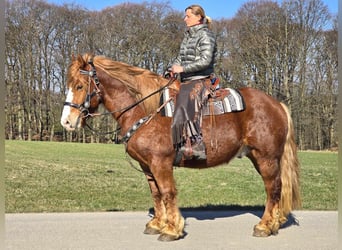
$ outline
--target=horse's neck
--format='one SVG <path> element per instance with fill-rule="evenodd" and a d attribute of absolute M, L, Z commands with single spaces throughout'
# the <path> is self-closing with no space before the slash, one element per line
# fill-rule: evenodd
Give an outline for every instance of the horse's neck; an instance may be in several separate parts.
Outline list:
<path fill-rule="evenodd" d="M 124 86 L 116 80 L 114 80 L 111 82 L 104 82 L 102 83 L 100 78 L 101 85 L 103 85 L 102 96 L 104 105 L 108 112 L 112 112 L 113 117 L 119 124 L 121 128 L 122 133 L 126 133 L 138 120 L 147 115 L 141 105 L 137 105 L 127 110 L 126 109 L 138 101 L 130 95 L 126 87 Z"/>

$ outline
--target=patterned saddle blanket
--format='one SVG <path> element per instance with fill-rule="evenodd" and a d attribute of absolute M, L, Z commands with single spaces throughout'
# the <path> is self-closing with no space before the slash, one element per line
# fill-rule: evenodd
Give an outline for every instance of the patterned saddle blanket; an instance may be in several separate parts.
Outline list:
<path fill-rule="evenodd" d="M 215 91 L 214 97 L 210 97 L 202 109 L 202 116 L 213 115 L 218 115 L 226 113 L 243 111 L 245 108 L 245 103 L 243 98 L 239 91 L 235 89 L 229 88 L 222 88 L 224 89 L 219 89 Z M 165 88 L 162 94 L 160 102 L 161 105 L 164 105 L 160 112 L 164 116 L 173 117 L 174 109 L 174 99 L 170 100 L 170 98 L 175 96 L 174 90 L 167 88 Z"/>

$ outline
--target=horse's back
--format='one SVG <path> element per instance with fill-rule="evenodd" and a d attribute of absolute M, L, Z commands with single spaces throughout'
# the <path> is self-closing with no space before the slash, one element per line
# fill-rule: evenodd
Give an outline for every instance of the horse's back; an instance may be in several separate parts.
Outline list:
<path fill-rule="evenodd" d="M 238 89 L 242 96 L 243 96 L 247 109 L 252 107 L 256 105 L 259 107 L 265 107 L 270 110 L 268 111 L 272 113 L 271 109 L 275 111 L 280 109 L 280 113 L 284 113 L 283 108 L 282 110 L 280 102 L 273 97 L 260 90 L 253 88 L 247 87 L 242 88 Z"/>

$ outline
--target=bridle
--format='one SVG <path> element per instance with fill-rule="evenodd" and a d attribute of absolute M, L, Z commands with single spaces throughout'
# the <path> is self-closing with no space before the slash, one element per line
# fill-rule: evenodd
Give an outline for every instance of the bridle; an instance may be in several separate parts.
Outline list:
<path fill-rule="evenodd" d="M 70 102 L 64 102 L 64 106 L 69 106 L 74 108 L 80 110 L 81 114 L 84 114 L 85 117 L 89 115 L 90 114 L 89 110 L 90 106 L 90 102 L 92 98 L 96 95 L 99 95 L 100 91 L 99 86 L 100 82 L 97 76 L 95 67 L 92 60 L 91 60 L 87 63 L 91 66 L 91 70 L 88 71 L 84 70 L 80 70 L 80 74 L 89 76 L 89 81 L 87 94 L 85 100 L 82 104 L 77 104 Z M 92 93 L 90 93 L 91 82 L 92 83 L 94 83 L 94 87 Z"/>

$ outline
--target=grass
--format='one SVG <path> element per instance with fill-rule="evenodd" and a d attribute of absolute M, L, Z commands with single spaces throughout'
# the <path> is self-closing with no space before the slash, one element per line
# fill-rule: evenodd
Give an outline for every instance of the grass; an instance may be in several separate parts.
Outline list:
<path fill-rule="evenodd" d="M 128 211 L 147 210 L 153 206 L 148 185 L 143 174 L 130 167 L 126 157 L 123 145 L 99 144 L 89 144 L 46 142 L 5 141 L 5 178 L 6 192 L 5 197 L 7 213 L 36 212 L 72 212 L 95 211 Z M 245 208 L 263 206 L 265 201 L 265 194 L 262 180 L 248 159 L 234 159 L 230 164 L 215 168 L 200 170 L 176 168 L 174 173 L 179 193 L 178 198 L 180 208 L 218 208 L 222 207 L 227 208 L 236 206 Z M 303 209 L 328 210 L 337 210 L 337 153 L 327 152 L 298 152 L 301 164 L 301 188 L 303 203 Z M 133 160 L 134 165 L 139 165 Z"/>

